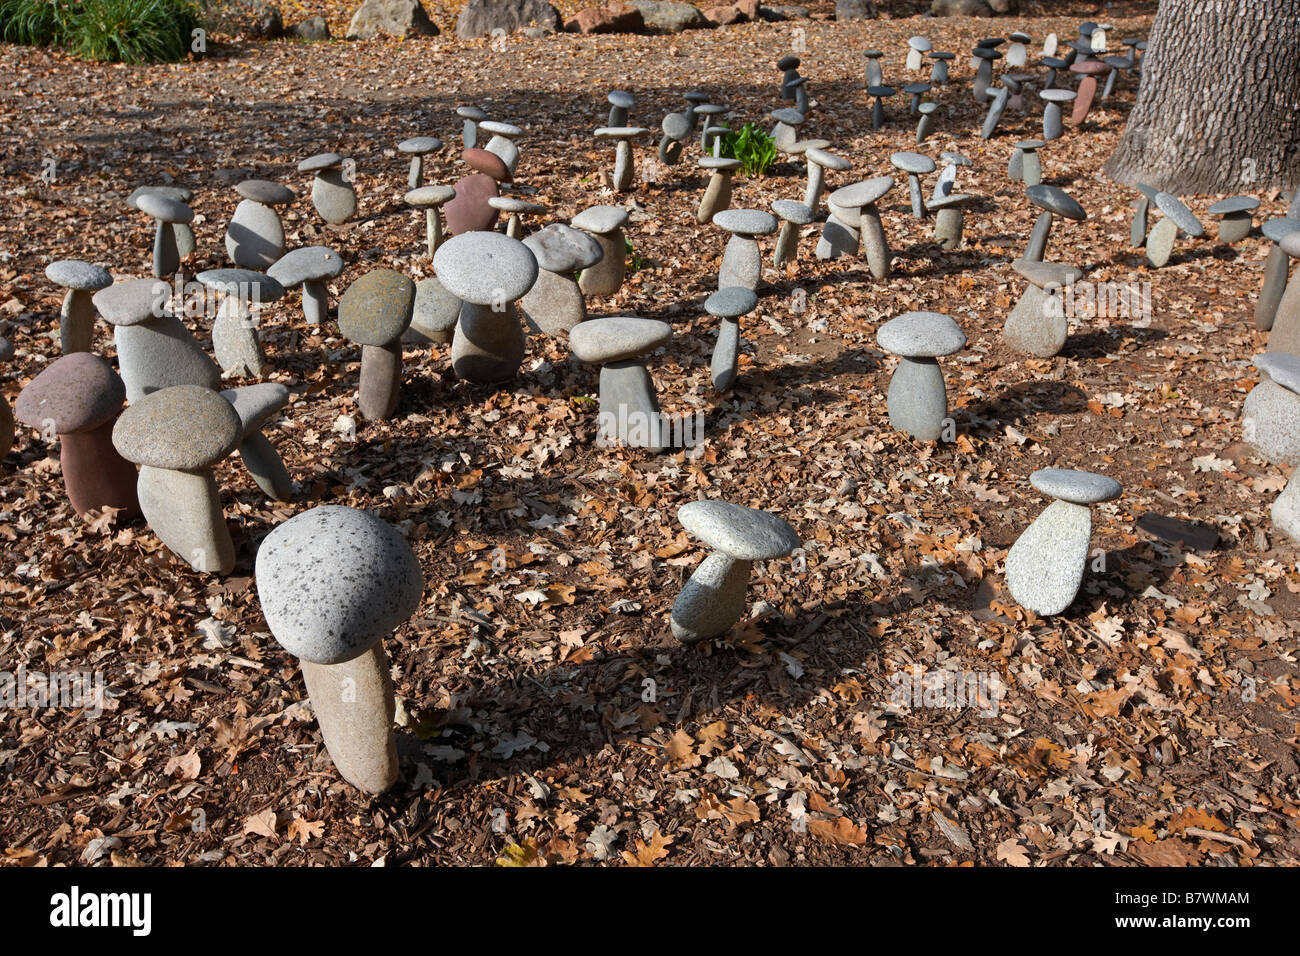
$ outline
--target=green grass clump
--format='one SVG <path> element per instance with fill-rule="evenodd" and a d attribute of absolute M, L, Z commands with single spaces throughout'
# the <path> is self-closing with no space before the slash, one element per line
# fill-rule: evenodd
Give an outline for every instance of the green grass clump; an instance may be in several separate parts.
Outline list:
<path fill-rule="evenodd" d="M 742 164 L 742 172 L 748 177 L 762 177 L 776 161 L 777 153 L 774 141 L 761 127 L 752 122 L 746 124 L 738 130 L 723 133 L 721 152 L 724 157 L 739 159 Z"/>
<path fill-rule="evenodd" d="M 0 40 L 28 45 L 63 47 L 79 57 L 95 61 L 131 63 L 173 62 L 183 59 L 190 49 L 192 32 L 199 24 L 200 8 L 193 0 L 0 0 Z"/>

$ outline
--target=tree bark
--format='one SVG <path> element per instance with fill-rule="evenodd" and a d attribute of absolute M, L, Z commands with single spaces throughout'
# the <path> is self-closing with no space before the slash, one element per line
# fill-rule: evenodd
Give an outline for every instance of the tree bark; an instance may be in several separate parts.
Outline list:
<path fill-rule="evenodd" d="M 1141 70 L 1140 88 L 1120 143 L 1104 168 L 1110 178 L 1130 186 L 1140 182 L 1174 194 L 1251 192 L 1296 186 L 1300 173 L 1300 0 L 1160 0 Z"/>

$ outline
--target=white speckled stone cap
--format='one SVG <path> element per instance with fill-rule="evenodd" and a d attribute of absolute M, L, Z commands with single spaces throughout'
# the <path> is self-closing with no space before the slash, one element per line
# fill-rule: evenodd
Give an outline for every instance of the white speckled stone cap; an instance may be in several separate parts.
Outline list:
<path fill-rule="evenodd" d="M 767 560 L 786 556 L 800 546 L 801 540 L 793 528 L 780 517 L 767 512 L 717 500 L 702 500 L 689 503 L 678 509 L 677 518 L 686 530 L 711 548 L 737 560 L 752 561 Z"/>
<path fill-rule="evenodd" d="M 1030 477 L 1031 484 L 1040 491 L 1058 499 L 1082 505 L 1087 505 L 1117 499 L 1122 493 L 1122 485 L 1111 477 L 1079 470 L 1052 468 L 1046 468 L 1033 472 Z"/>

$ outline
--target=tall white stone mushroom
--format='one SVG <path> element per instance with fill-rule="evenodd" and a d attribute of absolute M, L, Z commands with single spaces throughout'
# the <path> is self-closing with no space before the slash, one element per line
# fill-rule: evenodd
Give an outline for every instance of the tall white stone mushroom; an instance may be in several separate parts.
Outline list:
<path fill-rule="evenodd" d="M 108 271 L 98 266 L 78 260 L 60 260 L 46 266 L 45 275 L 49 280 L 67 290 L 60 313 L 60 342 L 63 355 L 92 351 L 94 334 L 95 312 L 92 298 L 95 293 L 113 284 L 113 277 Z"/>
<path fill-rule="evenodd" d="M 488 152 L 495 154 L 503 161 L 512 179 L 515 175 L 520 156 L 520 150 L 515 141 L 523 135 L 524 130 L 512 124 L 490 120 L 479 121 L 479 131 L 490 133 L 491 137 L 484 148 Z"/>
<path fill-rule="evenodd" d="M 423 184 L 425 161 L 425 156 L 440 150 L 443 145 L 442 141 L 436 137 L 430 136 L 419 136 L 400 141 L 397 148 L 400 153 L 412 156 L 408 173 L 407 190 L 412 191 L 419 189 Z"/>
<path fill-rule="evenodd" d="M 180 269 L 180 256 L 174 226 L 192 223 L 194 216 L 192 209 L 184 203 L 167 197 L 157 192 L 147 192 L 138 196 L 135 205 L 141 211 L 155 219 L 155 234 L 153 252 L 153 274 L 160 278 L 172 275 Z"/>
<path fill-rule="evenodd" d="M 756 237 L 770 235 L 776 231 L 777 219 L 770 214 L 760 210 L 738 209 L 727 209 L 716 214 L 713 219 L 714 225 L 732 234 L 723 255 L 719 272 L 719 289 L 734 286 L 756 290 L 761 281 L 762 257 Z"/>
<path fill-rule="evenodd" d="M 300 162 L 297 168 L 299 172 L 312 172 L 314 176 L 311 192 L 312 203 L 326 223 L 337 225 L 349 220 L 357 212 L 357 198 L 354 186 L 344 168 L 347 160 L 337 153 L 327 152 L 310 157 Z"/>
<path fill-rule="evenodd" d="M 275 528 L 260 544 L 255 563 L 256 587 L 267 625 L 278 644 L 297 658 L 326 749 L 343 779 L 366 793 L 382 793 L 397 782 L 399 771 L 393 728 L 395 705 L 389 662 L 382 640 L 419 608 L 425 578 L 407 541 L 389 524 L 363 511 L 341 506 L 319 506 L 299 514 Z"/>
<path fill-rule="evenodd" d="M 597 140 L 612 140 L 616 143 L 615 163 L 611 181 L 613 190 L 619 193 L 626 192 L 631 189 L 635 179 L 635 172 L 632 145 L 632 140 L 649 135 L 651 130 L 641 127 L 615 126 L 599 127 L 594 134 Z"/>
<path fill-rule="evenodd" d="M 687 531 L 713 550 L 690 577 L 675 601 L 671 614 L 671 633 L 683 644 L 693 644 L 725 634 L 744 614 L 748 581 L 752 562 L 783 558 L 801 546 L 801 541 L 797 533 L 786 521 L 771 513 L 716 500 L 700 500 L 683 505 L 677 512 L 678 520 Z"/>

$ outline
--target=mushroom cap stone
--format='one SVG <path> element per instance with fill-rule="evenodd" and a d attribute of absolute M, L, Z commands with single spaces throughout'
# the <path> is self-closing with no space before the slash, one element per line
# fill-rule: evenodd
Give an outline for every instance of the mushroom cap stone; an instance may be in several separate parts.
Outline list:
<path fill-rule="evenodd" d="M 933 172 L 936 167 L 934 160 L 922 154 L 908 151 L 900 151 L 891 155 L 891 162 L 895 167 L 912 174 L 927 174 Z"/>
<path fill-rule="evenodd" d="M 683 98 L 697 107 L 701 104 L 707 104 L 709 98 L 707 93 L 697 90 L 693 90 L 683 94 Z"/>
<path fill-rule="evenodd" d="M 382 346 L 397 340 L 410 324 L 413 314 L 415 295 L 415 282 L 394 270 L 380 268 L 365 274 L 351 284 L 340 299 L 338 305 L 338 327 L 348 339 L 361 345 Z"/>
<path fill-rule="evenodd" d="M 147 193 L 157 194 L 180 202 L 189 203 L 193 196 L 193 191 L 185 187 L 171 186 L 142 186 L 134 190 L 127 198 L 127 204 L 138 209 L 138 199 Z"/>
<path fill-rule="evenodd" d="M 678 509 L 677 517 L 683 528 L 711 548 L 735 560 L 746 561 L 770 560 L 788 555 L 802 544 L 798 534 L 786 521 L 771 513 L 717 500 L 692 501 Z"/>
<path fill-rule="evenodd" d="M 288 404 L 290 395 L 288 388 L 280 383 L 264 382 L 239 388 L 221 391 L 220 395 L 230 403 L 241 421 L 242 435 L 246 436 L 258 430 L 275 413 Z"/>
<path fill-rule="evenodd" d="M 956 166 L 969 167 L 973 165 L 972 161 L 962 154 L 950 151 L 945 151 L 940 154 L 942 160 Z"/>
<path fill-rule="evenodd" d="M 784 71 L 797 68 L 801 63 L 801 59 L 793 55 L 787 55 L 776 61 L 776 68 Z"/>
<path fill-rule="evenodd" d="M 696 106 L 694 112 L 700 115 L 707 116 L 717 115 L 728 112 L 729 108 L 724 105 L 704 103 Z"/>
<path fill-rule="evenodd" d="M 157 193 L 151 192 L 140 195 L 136 203 L 136 208 L 157 220 L 168 223 L 188 223 L 193 220 L 194 212 L 185 203 L 165 197 Z"/>
<path fill-rule="evenodd" d="M 1142 194 L 1147 199 L 1151 201 L 1155 200 L 1160 191 L 1151 186 L 1144 183 L 1137 183 L 1133 187 Z"/>
<path fill-rule="evenodd" d="M 930 84 L 922 82 L 915 82 L 907 84 L 903 87 L 903 91 L 909 95 L 922 94 L 928 92 L 931 88 Z"/>
<path fill-rule="evenodd" d="M 889 97 L 895 95 L 897 91 L 892 87 L 885 85 L 869 86 L 867 91 L 869 95 L 880 97 Z"/>
<path fill-rule="evenodd" d="M 1279 217 L 1266 221 L 1261 227 L 1261 231 L 1265 237 L 1276 243 L 1280 243 L 1285 236 L 1300 229 L 1300 221 L 1286 217 Z"/>
<path fill-rule="evenodd" d="M 812 222 L 814 215 L 813 210 L 805 204 L 799 201 L 782 199 L 773 201 L 771 205 L 772 210 L 780 219 L 798 225 L 804 225 Z"/>
<path fill-rule="evenodd" d="M 109 324 L 126 326 L 139 324 L 165 313 L 173 291 L 172 285 L 160 279 L 143 278 L 120 282 L 105 288 L 94 294 L 92 301 L 97 310 Z"/>
<path fill-rule="evenodd" d="M 514 125 L 499 121 L 487 120 L 479 122 L 479 128 L 496 136 L 501 136 L 509 139 L 513 139 L 523 135 L 524 130 Z"/>
<path fill-rule="evenodd" d="M 957 206 L 962 206 L 968 204 L 978 198 L 971 194 L 951 193 L 935 196 L 926 202 L 926 208 L 934 210 Z"/>
<path fill-rule="evenodd" d="M 1013 269 L 1040 289 L 1050 285 L 1063 286 L 1074 283 L 1082 277 L 1083 272 L 1076 267 L 1064 264 L 1017 259 L 1012 264 Z"/>
<path fill-rule="evenodd" d="M 723 318 L 737 318 L 751 312 L 758 305 L 758 295 L 747 287 L 737 286 L 729 286 L 718 290 L 709 296 L 704 303 L 706 311 L 713 316 Z"/>
<path fill-rule="evenodd" d="M 992 37 L 983 39 L 977 42 L 977 48 L 994 48 L 1001 45 L 1006 42 L 1005 38 L 999 37 Z"/>
<path fill-rule="evenodd" d="M 1057 57 L 1044 57 L 1040 59 L 1042 64 L 1052 69 L 1062 69 L 1066 67 L 1066 63 L 1064 59 Z"/>
<path fill-rule="evenodd" d="M 620 90 L 613 90 L 607 95 L 607 100 L 611 105 L 625 109 L 629 109 L 634 106 L 636 101 L 628 92 Z"/>
<path fill-rule="evenodd" d="M 811 146 L 804 151 L 804 155 L 807 160 L 831 171 L 844 171 L 852 167 L 852 161 L 828 152 L 823 149 Z"/>
<path fill-rule="evenodd" d="M 1059 188 L 1042 183 L 1026 188 L 1026 194 L 1033 205 L 1072 220 L 1081 221 L 1087 218 L 1087 214 L 1075 199 Z"/>
<path fill-rule="evenodd" d="M 1087 505 L 1117 499 L 1122 493 L 1122 484 L 1108 476 L 1074 469 L 1045 468 L 1033 472 L 1030 477 L 1031 485 L 1051 497 L 1081 505 Z"/>
<path fill-rule="evenodd" d="M 396 149 L 405 154 L 422 155 L 441 149 L 443 145 L 442 141 L 436 137 L 430 136 L 419 136 L 400 141 Z"/>
<path fill-rule="evenodd" d="M 1022 31 L 1015 31 L 1010 34 L 1010 38 L 1013 42 L 1026 43 L 1030 42 L 1032 38 L 1030 35 Z"/>
<path fill-rule="evenodd" d="M 442 185 L 427 185 L 407 192 L 404 196 L 404 201 L 409 205 L 420 207 L 438 207 L 456 197 L 456 192 L 453 187 Z"/>
<path fill-rule="evenodd" d="M 801 140 L 784 149 L 784 152 L 794 155 L 805 153 L 809 149 L 826 149 L 831 145 L 829 141 L 822 139 L 811 139 L 809 140 Z M 702 160 L 700 165 L 704 165 Z"/>
<path fill-rule="evenodd" d="M 497 301 L 512 302 L 527 293 L 535 283 L 539 269 L 537 260 L 529 248 L 522 241 L 494 232 L 469 232 L 454 237 L 441 245 L 434 256 L 434 270 L 445 288 L 462 301 L 486 306 Z"/>
<path fill-rule="evenodd" d="M 880 176 L 843 187 L 832 192 L 828 198 L 833 205 L 846 209 L 859 209 L 876 202 L 892 189 L 896 182 L 889 176 Z"/>
<path fill-rule="evenodd" d="M 661 128 L 664 134 L 673 140 L 681 140 L 689 134 L 691 129 L 690 120 L 682 113 L 673 112 L 666 114 L 661 124 Z"/>
<path fill-rule="evenodd" d="M 240 182 L 236 187 L 236 191 L 242 198 L 270 206 L 282 205 L 292 202 L 296 194 L 286 186 L 272 181 L 259 179 L 251 179 Z"/>
<path fill-rule="evenodd" d="M 317 281 L 337 277 L 343 271 L 344 263 L 340 255 L 329 247 L 309 246 L 290 251 L 274 263 L 267 271 L 268 276 L 278 282 L 286 289 L 300 285 L 308 281 Z"/>
<path fill-rule="evenodd" d="M 1046 146 L 1046 142 L 1041 140 L 1032 139 L 1020 141 L 1016 143 L 1016 148 L 1024 152 L 1031 152 Z"/>
<path fill-rule="evenodd" d="M 930 40 L 922 36 L 913 36 L 907 41 L 910 48 L 922 52 L 926 52 L 932 49 L 932 44 Z"/>
<path fill-rule="evenodd" d="M 424 576 L 409 544 L 393 526 L 361 510 L 328 504 L 305 511 L 276 527 L 261 543 L 254 563 L 258 594 L 267 625 L 277 642 L 298 659 L 324 665 L 343 663 L 364 654 L 416 611 L 424 589 Z"/>
<path fill-rule="evenodd" d="M 981 46 L 976 48 L 971 52 L 974 57 L 991 61 L 1002 58 L 1003 54 L 991 46 Z"/>
<path fill-rule="evenodd" d="M 1300 393 L 1300 356 L 1289 353 L 1275 352 L 1267 352 L 1255 356 L 1253 362 L 1256 367 L 1267 374 L 1276 384 L 1292 392 Z"/>
<path fill-rule="evenodd" d="M 802 113 L 792 108 L 782 108 L 771 111 L 770 118 L 791 127 L 797 127 L 803 124 L 806 120 L 806 116 Z"/>
<path fill-rule="evenodd" d="M 1167 192 L 1161 192 L 1156 195 L 1155 200 L 1157 207 L 1176 224 L 1178 228 L 1188 235 L 1194 237 L 1201 237 L 1205 231 L 1203 225 L 1183 202 Z"/>
<path fill-rule="evenodd" d="M 1103 61 L 1109 66 L 1114 69 L 1126 69 L 1131 65 L 1127 56 L 1112 55 L 1104 57 Z"/>
<path fill-rule="evenodd" d="M 497 210 L 513 214 L 541 213 L 546 211 L 546 206 L 531 202 L 518 197 L 510 196 L 496 196 L 488 198 L 488 205 Z"/>
<path fill-rule="evenodd" d="M 575 228 L 594 234 L 605 234 L 623 226 L 629 221 L 629 214 L 627 210 L 621 207 L 604 205 L 591 207 L 574 216 L 570 224 Z"/>
<path fill-rule="evenodd" d="M 628 140 L 649 134 L 651 132 L 648 128 L 623 126 L 624 127 L 600 127 L 595 130 L 594 135 L 597 139 L 602 138 Z"/>
<path fill-rule="evenodd" d="M 118 419 L 112 434 L 113 444 L 122 456 L 136 464 L 171 470 L 193 471 L 206 468 L 225 458 L 233 451 L 243 436 L 242 423 L 233 406 L 217 392 L 196 385 L 179 385 L 155 391 L 129 406 Z"/>
<path fill-rule="evenodd" d="M 572 353 L 582 361 L 597 364 L 604 364 L 632 359 L 651 352 L 668 342 L 672 334 L 671 326 L 661 321 L 629 316 L 618 316 L 586 320 L 578 324 L 569 332 L 569 346 Z"/>
<path fill-rule="evenodd" d="M 698 165 L 703 168 L 723 172 L 735 170 L 742 165 L 741 161 L 738 159 L 716 156 L 704 156 L 698 161 Z"/>
<path fill-rule="evenodd" d="M 14 408 L 15 416 L 21 423 L 40 429 L 46 421 L 52 421 L 56 434 L 68 434 L 91 430 L 111 420 L 121 409 L 126 397 L 124 382 L 103 358 L 93 353 L 79 352 L 60 357 L 32 379 L 20 394 Z"/>
<path fill-rule="evenodd" d="M 1054 88 L 1043 90 L 1038 93 L 1039 97 L 1045 101 L 1061 103 L 1072 101 L 1076 98 L 1077 94 L 1074 90 L 1063 89 L 1054 87 Z"/>
<path fill-rule="evenodd" d="M 923 102 L 918 107 L 918 112 L 923 115 L 931 115 L 937 112 L 940 107 L 938 103 L 930 102 Z"/>
<path fill-rule="evenodd" d="M 955 59 L 955 54 L 951 52 L 933 51 L 928 54 L 931 59 L 944 60 L 951 60 Z"/>
<path fill-rule="evenodd" d="M 1278 244 L 1282 251 L 1292 258 L 1300 258 L 1300 230 L 1293 230 L 1282 237 Z"/>
<path fill-rule="evenodd" d="M 884 51 L 876 49 L 862 51 L 865 58 L 878 59 L 884 55 Z"/>
<path fill-rule="evenodd" d="M 499 182 L 504 182 L 511 178 L 508 166 L 499 156 L 484 149 L 478 148 L 464 150 L 461 157 L 470 167 L 476 171 L 484 174 Z"/>
<path fill-rule="evenodd" d="M 343 163 L 344 157 L 337 153 L 327 152 L 312 156 L 300 162 L 297 167 L 298 172 L 315 172 L 339 166 Z"/>
<path fill-rule="evenodd" d="M 206 287 L 221 291 L 228 295 L 242 295 L 246 290 L 249 294 L 249 300 L 256 302 L 272 302 L 284 297 L 285 289 L 281 283 L 265 273 L 239 268 L 224 268 L 200 272 L 194 278 Z"/>
<path fill-rule="evenodd" d="M 603 247 L 591 234 L 560 223 L 554 223 L 526 237 L 523 241 L 536 258 L 539 268 L 546 271 L 570 276 L 576 271 L 588 268 L 601 261 L 604 255 Z"/>
<path fill-rule="evenodd" d="M 113 277 L 109 272 L 101 267 L 79 260 L 61 260 L 50 263 L 45 270 L 45 275 L 49 280 L 62 287 L 70 290 L 96 292 L 113 284 Z"/>
<path fill-rule="evenodd" d="M 488 114 L 480 108 L 470 105 L 456 107 L 456 116 L 466 119 L 477 121 L 485 120 Z"/>
<path fill-rule="evenodd" d="M 954 320 L 948 316 L 934 312 L 918 311 L 903 314 L 883 324 L 877 331 L 877 340 L 880 346 L 890 353 L 911 358 L 944 356 L 961 350 L 966 345 L 966 336 Z"/>
<path fill-rule="evenodd" d="M 1111 72 L 1111 67 L 1102 61 L 1098 60 L 1084 60 L 1082 61 L 1077 61 L 1069 67 L 1070 72 L 1085 75 L 1091 75 L 1095 76 Z"/>
<path fill-rule="evenodd" d="M 1210 215 L 1224 215 L 1232 213 L 1253 211 L 1259 207 L 1260 201 L 1252 196 L 1237 196 L 1221 200 L 1207 208 Z"/>
<path fill-rule="evenodd" d="M 729 209 L 717 212 L 712 219 L 713 224 L 729 232 L 746 236 L 769 235 L 778 229 L 777 219 L 771 214 L 764 211 L 751 209 Z"/>

